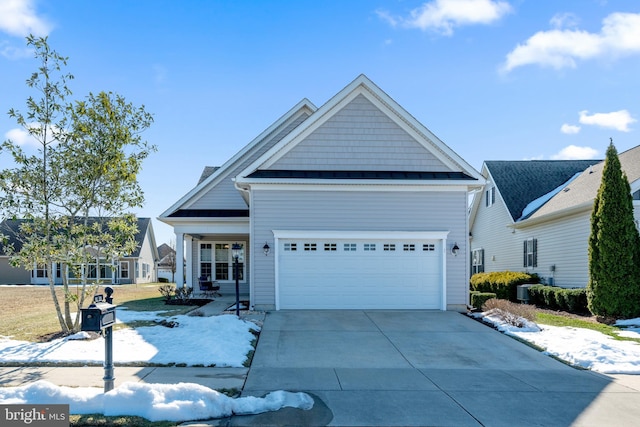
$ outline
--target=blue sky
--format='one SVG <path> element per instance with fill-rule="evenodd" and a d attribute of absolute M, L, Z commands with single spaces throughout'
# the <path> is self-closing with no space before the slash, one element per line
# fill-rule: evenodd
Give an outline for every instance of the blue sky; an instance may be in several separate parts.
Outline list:
<path fill-rule="evenodd" d="M 109 0 L 0 0 L 0 137 L 29 145 L 6 112 L 11 108 L 25 110 L 25 99 L 32 94 L 24 83 L 37 65 L 23 38 L 28 34 L 48 36 L 51 47 L 69 58 L 67 70 L 76 76 L 71 85 L 74 100 L 85 97 L 89 92 L 113 91 L 154 114 L 154 124 L 143 136 L 159 150 L 146 160 L 140 179 L 148 203 L 136 214 L 156 218 L 196 184 L 203 166 L 219 166 L 305 96 L 319 107 L 362 72 L 479 171 L 484 160 L 602 158 L 611 137 L 620 152 L 638 145 L 640 107 L 640 3 L 636 0 L 426 0 L 273 1 Z M 172 238 L 171 228 L 154 220 L 158 245 Z"/>

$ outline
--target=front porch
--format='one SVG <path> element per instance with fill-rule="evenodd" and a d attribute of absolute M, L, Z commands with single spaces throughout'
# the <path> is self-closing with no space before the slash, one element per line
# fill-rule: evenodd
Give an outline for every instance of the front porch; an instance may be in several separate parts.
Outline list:
<path fill-rule="evenodd" d="M 196 234 L 176 233 L 176 242 L 184 242 L 176 244 L 176 257 L 177 265 L 184 264 L 184 271 L 177 269 L 175 277 L 177 284 L 183 283 L 188 287 L 192 288 L 194 297 L 209 296 L 215 299 L 218 294 L 223 296 L 230 295 L 235 298 L 236 276 L 236 267 L 232 247 L 236 243 L 241 246 L 238 258 L 237 275 L 240 294 L 245 295 L 248 300 L 250 283 L 249 276 L 250 263 L 249 234 Z"/>

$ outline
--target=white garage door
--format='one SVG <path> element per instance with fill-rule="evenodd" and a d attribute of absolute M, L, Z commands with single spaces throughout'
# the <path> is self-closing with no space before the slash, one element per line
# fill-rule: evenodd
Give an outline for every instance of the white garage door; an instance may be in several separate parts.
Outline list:
<path fill-rule="evenodd" d="M 278 239 L 277 289 L 280 309 L 443 309 L 443 259 L 442 240 L 380 239 Z"/>

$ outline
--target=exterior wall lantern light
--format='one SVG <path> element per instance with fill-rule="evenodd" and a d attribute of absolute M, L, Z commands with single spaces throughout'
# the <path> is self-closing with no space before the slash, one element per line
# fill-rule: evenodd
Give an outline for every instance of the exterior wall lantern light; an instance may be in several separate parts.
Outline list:
<path fill-rule="evenodd" d="M 263 251 L 265 255 L 265 256 L 269 256 L 268 255 L 270 251 L 270 247 L 266 241 L 263 247 Z"/>
<path fill-rule="evenodd" d="M 457 256 L 460 249 L 456 242 L 451 249 L 451 252 L 453 256 Z"/>

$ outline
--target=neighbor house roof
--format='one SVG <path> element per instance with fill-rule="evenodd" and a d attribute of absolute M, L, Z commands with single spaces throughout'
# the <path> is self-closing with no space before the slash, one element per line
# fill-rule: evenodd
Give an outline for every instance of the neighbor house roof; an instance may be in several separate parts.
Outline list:
<path fill-rule="evenodd" d="M 604 161 L 600 161 L 591 167 L 586 169 L 574 180 L 566 186 L 563 190 L 559 192 L 532 215 L 530 219 L 536 219 L 559 212 L 577 208 L 586 207 L 591 208 L 601 183 Z M 640 180 L 640 146 L 637 146 L 618 155 L 622 169 L 625 173 L 630 184 Z"/>
<path fill-rule="evenodd" d="M 578 173 L 599 162 L 599 160 L 530 160 L 528 161 L 485 161 L 485 165 L 507 208 L 514 222 L 520 219 L 525 209 L 529 203 L 552 191 L 565 183 Z"/>
<path fill-rule="evenodd" d="M 200 184 L 219 169 L 221 168 L 218 166 L 205 166 L 205 167 L 202 172 L 198 182 L 198 186 Z"/>
<path fill-rule="evenodd" d="M 0 224 L 0 235 L 4 235 L 7 239 L 7 243 L 13 246 L 14 250 L 19 251 L 22 247 L 22 242 L 20 238 L 20 226 L 28 220 L 22 219 L 5 219 Z M 137 225 L 138 231 L 136 234 L 135 239 L 137 243 L 136 250 L 131 254 L 128 257 L 136 258 L 140 256 L 140 251 L 151 222 L 150 218 L 137 218 Z M 0 243 L 0 256 L 6 256 L 5 245 Z M 93 222 L 106 219 L 106 218 L 91 217 L 89 221 Z M 154 241 L 151 245 L 155 245 Z"/>

